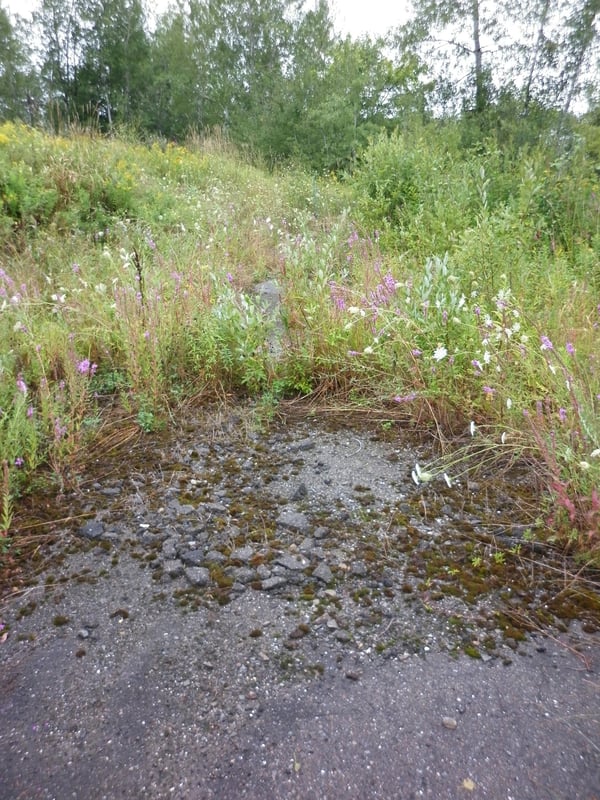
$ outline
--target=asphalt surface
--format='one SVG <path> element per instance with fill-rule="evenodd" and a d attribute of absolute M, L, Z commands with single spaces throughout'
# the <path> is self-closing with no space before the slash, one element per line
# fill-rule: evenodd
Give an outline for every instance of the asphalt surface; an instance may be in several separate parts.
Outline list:
<path fill-rule="evenodd" d="M 125 798 L 200 800 L 211 798 L 287 798 L 333 800 L 344 798 L 487 798 L 491 800 L 596 800 L 600 795 L 600 680 L 597 647 L 585 647 L 577 656 L 565 644 L 539 637 L 522 645 L 509 665 L 496 658 L 488 662 L 434 652 L 385 658 L 372 654 L 335 655 L 323 639 L 317 641 L 320 672 L 282 665 L 279 632 L 289 612 L 287 600 L 259 593 L 243 595 L 228 605 L 186 615 L 126 594 L 110 581 L 74 589 L 67 605 L 73 623 L 46 628 L 34 643 L 23 642 L 4 657 L 0 699 L 1 799 L 6 800 L 93 800 Z M 138 610 L 126 619 L 108 610 L 124 599 Z M 30 627 L 55 610 L 49 608 L 27 620 Z M 270 634 L 254 639 L 249 633 L 259 625 Z M 83 623 L 90 636 L 80 639 Z"/>

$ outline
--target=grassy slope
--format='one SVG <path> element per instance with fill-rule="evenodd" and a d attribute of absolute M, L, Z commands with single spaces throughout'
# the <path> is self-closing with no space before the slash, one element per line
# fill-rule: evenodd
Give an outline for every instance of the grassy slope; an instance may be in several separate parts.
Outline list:
<path fill-rule="evenodd" d="M 451 481 L 479 464 L 490 470 L 521 456 L 536 460 L 550 500 L 551 532 L 589 555 L 598 547 L 600 457 L 597 288 L 600 282 L 597 180 L 582 147 L 559 159 L 542 150 L 512 158 L 492 150 L 474 155 L 461 153 L 445 135 L 431 133 L 375 141 L 349 182 L 321 181 L 293 170 L 273 176 L 208 143 L 160 147 L 86 137 L 51 138 L 22 126 L 0 127 L 0 341 L 0 452 L 5 465 L 2 527 L 9 528 L 9 498 L 26 488 L 38 465 L 47 463 L 62 481 L 91 433 L 100 425 L 108 398 L 117 399 L 140 427 L 150 430 L 183 401 L 221 393 L 248 393 L 268 401 L 311 393 L 322 401 L 385 407 L 390 417 L 426 421 L 445 438 L 475 432 L 469 444 L 428 468 L 433 477 L 446 473 Z M 265 343 L 273 323 L 249 292 L 255 281 L 275 277 L 282 286 L 286 335 L 283 355 L 276 360 Z"/>

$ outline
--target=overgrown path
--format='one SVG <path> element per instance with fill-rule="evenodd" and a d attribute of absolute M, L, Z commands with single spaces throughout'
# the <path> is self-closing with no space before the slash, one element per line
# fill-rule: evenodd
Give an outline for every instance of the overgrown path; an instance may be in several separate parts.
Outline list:
<path fill-rule="evenodd" d="M 599 598 L 593 576 L 576 575 L 567 563 L 533 547 L 528 535 L 532 497 L 526 475 L 516 473 L 501 481 L 482 474 L 476 483 L 448 487 L 443 480 L 415 486 L 410 473 L 427 456 L 397 426 L 338 417 L 276 420 L 260 433 L 246 413 L 216 412 L 189 423 L 184 430 L 99 463 L 82 484 L 82 493 L 57 510 L 57 543 L 48 549 L 37 580 L 1 608 L 7 636 L 0 646 L 4 682 L 0 691 L 3 764 L 2 798 L 328 798 L 595 798 L 600 787 Z"/>

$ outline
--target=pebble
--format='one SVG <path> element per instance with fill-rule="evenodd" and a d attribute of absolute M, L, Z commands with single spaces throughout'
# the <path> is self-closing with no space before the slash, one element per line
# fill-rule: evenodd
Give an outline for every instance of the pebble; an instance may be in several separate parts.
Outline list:
<path fill-rule="evenodd" d="M 169 559 L 164 561 L 163 566 L 164 571 L 169 577 L 174 578 L 180 577 L 183 573 L 183 565 L 179 560 L 175 559 Z"/>
<path fill-rule="evenodd" d="M 351 634 L 347 630 L 341 629 L 336 631 L 335 636 L 336 640 L 343 643 L 350 642 L 352 638 Z"/>
<path fill-rule="evenodd" d="M 230 555 L 231 560 L 236 560 L 244 562 L 249 562 L 253 556 L 255 551 L 251 546 L 246 546 L 234 549 Z"/>
<path fill-rule="evenodd" d="M 305 557 L 301 556 L 295 557 L 289 554 L 282 554 L 275 559 L 275 563 L 284 567 L 290 570 L 301 570 L 307 567 L 310 562 Z"/>
<path fill-rule="evenodd" d="M 262 581 L 262 589 L 267 591 L 284 586 L 287 582 L 285 577 L 281 576 L 272 576 Z"/>
<path fill-rule="evenodd" d="M 446 729 L 453 730 L 457 728 L 457 723 L 456 719 L 446 716 L 442 718 L 442 724 Z"/>
<path fill-rule="evenodd" d="M 105 528 L 103 523 L 95 519 L 84 524 L 79 530 L 79 534 L 84 537 L 92 540 L 99 539 L 104 532 Z"/>
<path fill-rule="evenodd" d="M 179 557 L 182 562 L 187 565 L 196 567 L 202 565 L 206 560 L 203 552 L 199 550 L 191 549 L 193 550 L 187 550 L 181 553 Z"/>
<path fill-rule="evenodd" d="M 277 518 L 276 522 L 278 526 L 293 531 L 303 533 L 307 533 L 310 528 L 310 523 L 307 517 L 303 513 L 292 511 L 283 511 Z"/>
<path fill-rule="evenodd" d="M 208 584 L 210 577 L 209 570 L 203 567 L 188 567 L 183 570 L 188 581 L 194 586 L 202 587 Z"/>
<path fill-rule="evenodd" d="M 313 577 L 316 578 L 324 583 L 330 583 L 333 579 L 333 573 L 326 563 L 320 563 L 314 570 L 312 574 Z"/>

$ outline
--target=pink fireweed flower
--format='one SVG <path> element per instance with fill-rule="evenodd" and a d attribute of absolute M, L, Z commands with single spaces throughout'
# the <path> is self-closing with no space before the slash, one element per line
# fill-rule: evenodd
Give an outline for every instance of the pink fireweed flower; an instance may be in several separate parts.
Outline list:
<path fill-rule="evenodd" d="M 339 311 L 344 311 L 346 307 L 345 296 L 344 289 L 336 284 L 334 280 L 329 283 L 330 291 L 330 295 L 331 299 L 335 306 Z"/>
<path fill-rule="evenodd" d="M 567 417 L 567 413 L 565 408 L 561 407 L 559 410 L 559 418 L 562 423 L 566 422 Z"/>
<path fill-rule="evenodd" d="M 56 441 L 60 440 L 66 436 L 67 432 L 67 426 L 62 424 L 60 418 L 56 417 L 54 423 L 54 434 Z"/>
<path fill-rule="evenodd" d="M 550 351 L 554 349 L 551 340 L 546 336 L 544 335 L 540 337 L 541 343 L 541 349 L 544 350 L 550 350 Z"/>
<path fill-rule="evenodd" d="M 417 348 L 413 348 L 411 351 L 411 355 L 416 358 L 420 357 L 422 355 L 422 351 L 421 350 Z"/>
<path fill-rule="evenodd" d="M 26 383 L 23 379 L 22 374 L 19 374 L 16 381 L 16 387 L 19 392 L 26 396 L 28 391 Z"/>
<path fill-rule="evenodd" d="M 495 389 L 487 385 L 482 387 L 482 391 L 488 396 L 490 396 L 490 397 L 494 395 L 496 390 Z"/>
<path fill-rule="evenodd" d="M 575 350 L 574 346 L 571 342 L 567 342 L 565 346 L 566 350 L 566 351 L 569 355 L 573 355 L 575 354 Z"/>
<path fill-rule="evenodd" d="M 27 409 L 26 414 L 27 418 L 31 419 L 34 415 L 34 408 L 31 404 Z"/>
<path fill-rule="evenodd" d="M 397 286 L 396 282 L 391 272 L 387 272 L 383 279 L 383 283 L 390 294 L 395 293 Z"/>
<path fill-rule="evenodd" d="M 79 373 L 85 375 L 93 376 L 97 369 L 97 364 L 93 363 L 90 363 L 90 360 L 86 358 L 77 363 L 76 368 Z"/>
<path fill-rule="evenodd" d="M 16 458 L 15 459 L 14 464 L 17 468 L 21 468 L 24 464 L 25 463 L 23 458 L 22 457 L 18 457 Z"/>

